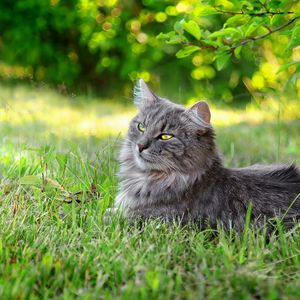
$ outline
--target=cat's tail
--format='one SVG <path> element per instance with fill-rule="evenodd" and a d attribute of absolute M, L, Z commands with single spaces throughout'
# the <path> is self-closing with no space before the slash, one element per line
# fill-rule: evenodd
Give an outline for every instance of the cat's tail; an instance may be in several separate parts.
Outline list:
<path fill-rule="evenodd" d="M 299 193 L 300 191 L 300 167 L 293 163 L 289 165 L 287 165 L 275 166 L 275 167 L 269 170 L 264 174 L 264 177 L 280 182 L 288 183 L 293 184 L 299 184 Z"/>

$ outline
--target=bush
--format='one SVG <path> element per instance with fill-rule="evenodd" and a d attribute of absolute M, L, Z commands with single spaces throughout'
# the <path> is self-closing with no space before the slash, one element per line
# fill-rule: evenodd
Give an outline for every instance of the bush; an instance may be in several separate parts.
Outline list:
<path fill-rule="evenodd" d="M 196 94 L 200 97 L 211 98 L 227 101 L 250 99 L 250 94 L 263 93 L 289 86 L 286 82 L 287 76 L 292 87 L 300 86 L 297 70 L 299 70 L 299 14 L 300 6 L 298 1 L 254 1 L 220 0 L 199 1 L 145 0 L 141 1 L 101 0 L 3 0 L 0 4 L 0 58 L 0 77 L 5 78 L 29 78 L 34 80 L 63 85 L 76 89 L 92 86 L 102 93 L 113 92 L 120 94 L 119 87 L 123 87 L 128 95 L 131 88 L 130 80 L 141 77 L 157 86 L 162 81 L 162 89 L 177 100 L 186 100 L 189 95 Z M 296 18 L 293 23 L 257 41 L 251 41 L 256 37 L 267 33 L 289 22 L 292 18 Z M 181 88 L 186 96 L 181 99 Z M 174 58 L 175 52 L 180 60 Z"/>

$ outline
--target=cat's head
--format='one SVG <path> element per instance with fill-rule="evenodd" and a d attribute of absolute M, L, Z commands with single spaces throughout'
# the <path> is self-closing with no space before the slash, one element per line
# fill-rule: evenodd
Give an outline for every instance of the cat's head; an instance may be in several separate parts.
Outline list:
<path fill-rule="evenodd" d="M 210 112 L 208 104 L 204 101 L 200 101 L 194 104 L 191 108 L 187 109 L 182 106 L 173 103 L 156 95 L 151 91 L 143 80 L 138 80 L 134 90 L 134 102 L 138 109 L 138 113 L 133 119 L 130 124 L 127 141 L 127 151 L 132 151 L 131 156 L 138 167 L 147 171 L 155 170 L 167 172 L 177 171 L 185 173 L 191 172 L 209 167 L 216 153 L 214 141 L 214 133 L 210 121 Z"/>

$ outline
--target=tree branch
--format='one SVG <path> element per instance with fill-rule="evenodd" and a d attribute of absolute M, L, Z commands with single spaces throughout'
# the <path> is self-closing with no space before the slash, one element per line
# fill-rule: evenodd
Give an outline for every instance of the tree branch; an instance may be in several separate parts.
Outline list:
<path fill-rule="evenodd" d="M 224 41 L 223 39 L 223 45 L 214 45 L 208 44 L 205 40 L 201 40 L 197 43 L 198 42 L 181 41 L 180 44 L 186 46 L 194 46 L 199 48 L 200 49 L 205 49 L 209 50 L 216 51 L 220 49 L 223 52 L 227 52 L 232 55 L 234 55 L 234 53 L 235 49 L 241 46 L 243 46 L 251 42 L 255 42 L 256 41 L 267 37 L 270 35 L 287 27 L 293 23 L 298 19 L 300 18 L 300 15 L 299 15 L 292 18 L 285 23 L 273 29 L 266 25 L 261 25 L 268 30 L 268 32 L 264 34 L 255 36 L 247 36 L 244 38 L 238 41 L 231 43 L 226 43 L 225 39 Z M 287 12 L 287 14 L 288 14 L 293 12 Z M 240 13 L 238 14 L 244 14 L 242 13 L 244 12 Z M 234 14 L 236 14 L 235 11 Z"/>
<path fill-rule="evenodd" d="M 252 37 L 246 37 L 246 38 L 235 45 L 230 47 L 231 52 L 232 51 L 237 48 L 237 47 L 242 46 L 250 42 L 265 38 L 266 37 L 278 31 L 279 31 L 288 26 L 297 20 L 300 16 L 298 16 L 291 19 L 287 22 L 274 29 L 272 29 L 268 28 L 268 32 L 264 34 Z"/>
<path fill-rule="evenodd" d="M 273 12 L 266 10 L 268 11 L 257 13 L 246 13 L 243 11 L 238 12 L 230 11 L 221 10 L 215 7 L 216 11 L 220 12 L 221 13 L 235 15 L 243 15 L 254 16 L 258 16 L 273 15 L 282 15 L 293 14 L 296 13 L 291 11 L 285 12 Z"/>
<path fill-rule="evenodd" d="M 276 32 L 281 30 L 290 25 L 298 19 L 300 18 L 300 16 L 298 16 L 291 19 L 287 22 L 274 29 L 268 28 L 270 27 L 265 26 L 268 31 L 267 33 L 261 35 L 255 36 L 250 36 L 246 37 L 242 40 L 234 45 L 226 45 L 229 46 L 229 52 L 233 53 L 236 48 L 240 46 L 242 46 L 250 42 L 253 42 L 266 37 Z M 192 46 L 196 46 L 202 49 L 207 49 L 216 50 L 220 48 L 220 46 L 207 45 L 203 44 L 194 43 L 183 41 L 180 43 L 183 45 Z"/>

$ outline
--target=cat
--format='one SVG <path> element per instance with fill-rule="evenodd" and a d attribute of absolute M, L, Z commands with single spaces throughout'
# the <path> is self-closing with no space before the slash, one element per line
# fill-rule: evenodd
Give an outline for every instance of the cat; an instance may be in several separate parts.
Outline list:
<path fill-rule="evenodd" d="M 134 89 L 134 102 L 138 109 L 138 113 L 130 123 L 128 134 L 124 141 L 120 153 L 119 189 L 115 202 L 115 209 L 131 219 L 136 218 L 148 219 L 157 218 L 168 221 L 177 219 L 184 224 L 194 222 L 214 228 L 220 223 L 225 229 L 234 228 L 239 231 L 243 229 L 248 208 L 251 202 L 251 219 L 252 223 L 260 224 L 276 216 L 282 218 L 285 225 L 290 228 L 296 220 L 300 220 L 300 168 L 294 164 L 274 166 L 262 166 L 258 165 L 237 169 L 230 169 L 223 166 L 221 157 L 214 141 L 215 135 L 213 128 L 210 122 L 211 114 L 207 102 L 203 101 L 198 102 L 188 109 L 156 95 L 152 92 L 143 80 L 138 80 Z"/>

